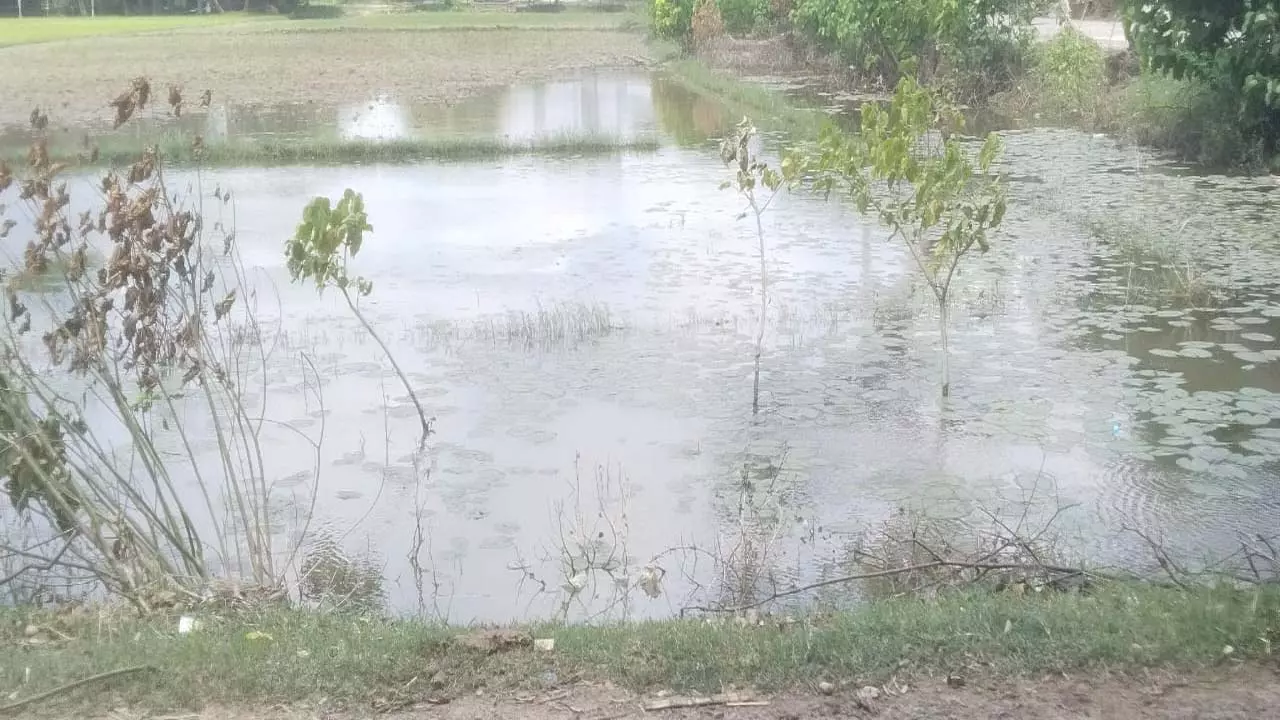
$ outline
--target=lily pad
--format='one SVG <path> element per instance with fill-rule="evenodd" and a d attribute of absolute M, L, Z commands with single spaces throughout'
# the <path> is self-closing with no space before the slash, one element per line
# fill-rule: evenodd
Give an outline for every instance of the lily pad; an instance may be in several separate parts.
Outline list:
<path fill-rule="evenodd" d="M 1189 471 L 1198 473 L 1207 472 L 1210 468 L 1210 463 L 1198 458 L 1184 457 L 1176 458 L 1175 462 L 1178 466 Z"/>
<path fill-rule="evenodd" d="M 1275 337 L 1269 334 L 1252 332 L 1248 332 L 1246 333 L 1242 333 L 1240 337 L 1243 339 L 1258 342 L 1265 342 L 1269 343 L 1275 341 Z"/>

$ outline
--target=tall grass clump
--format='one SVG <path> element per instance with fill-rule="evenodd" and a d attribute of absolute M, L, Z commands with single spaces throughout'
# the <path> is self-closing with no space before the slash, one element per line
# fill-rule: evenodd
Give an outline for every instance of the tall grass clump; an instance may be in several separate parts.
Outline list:
<path fill-rule="evenodd" d="M 1144 72 L 1139 78 L 1115 91 L 1118 114 L 1107 129 L 1144 144 L 1173 151 L 1177 156 L 1210 168 L 1240 168 L 1248 170 L 1260 170 L 1266 167 L 1266 152 L 1262 138 L 1251 134 L 1247 125 L 1240 122 L 1231 93 L 1216 90 L 1207 83 L 1190 77 L 1176 78 L 1166 74 Z"/>
<path fill-rule="evenodd" d="M 281 586 L 282 558 L 273 540 L 261 434 L 264 417 L 252 414 L 244 402 L 247 375 L 266 361 L 231 227 L 206 217 L 200 199 L 187 204 L 166 181 L 160 154 L 150 147 L 123 168 L 102 173 L 94 199 L 73 204 L 63 164 L 51 162 L 45 135 L 33 144 L 26 164 L 16 169 L 0 163 L 0 207 L 8 209 L 0 239 L 18 259 L 4 289 L 3 330 L 0 334 L 0 470 L 5 484 L 0 519 L 39 541 L 0 546 L 0 557 L 21 564 L 4 582 L 28 581 L 50 574 L 96 584 L 145 611 L 207 596 L 216 578 L 235 578 L 270 595 Z M 153 99 L 150 81 L 139 77 L 113 103 L 118 127 Z M 48 117 L 33 112 L 32 129 L 44 133 Z M 170 104 L 181 104 L 180 91 L 169 90 Z"/>
<path fill-rule="evenodd" d="M 1037 51 L 1030 72 L 1032 91 L 1037 95 L 1037 107 L 1042 114 L 1055 118 L 1070 118 L 1093 117 L 1097 115 L 1099 102 L 1106 87 L 1106 65 L 1103 51 L 1097 43 L 1069 26 Z"/>

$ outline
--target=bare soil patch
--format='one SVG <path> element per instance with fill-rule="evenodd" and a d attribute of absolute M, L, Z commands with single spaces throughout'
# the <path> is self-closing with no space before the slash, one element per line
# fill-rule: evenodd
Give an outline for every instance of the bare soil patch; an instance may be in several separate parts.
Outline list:
<path fill-rule="evenodd" d="M 0 125 L 23 125 L 34 106 L 43 109 L 56 124 L 108 127 L 112 114 L 106 103 L 124 89 L 131 78 L 146 74 L 161 94 L 169 84 L 181 85 L 190 98 L 210 89 L 216 101 L 240 105 L 291 103 L 350 104 L 385 95 L 410 103 L 446 102 L 495 86 L 554 77 L 579 68 L 632 67 L 647 54 L 642 37 L 635 33 L 587 30 L 467 30 L 423 32 L 347 29 L 331 32 L 251 32 L 230 29 L 226 31 L 101 38 L 0 49 L 0 65 L 23 71 L 0 73 Z"/>
<path fill-rule="evenodd" d="M 1234 720 L 1280 718 L 1280 685 L 1275 668 L 1256 665 L 1244 665 L 1191 676 L 1154 672 L 1137 675 L 1084 675 L 1032 681 L 982 681 L 955 687 L 942 678 L 927 680 L 895 692 L 887 688 L 859 695 L 857 686 L 837 689 L 830 696 L 819 693 L 781 696 L 745 696 L 768 704 L 738 707 L 721 705 L 646 711 L 644 705 L 658 701 L 658 696 L 641 696 L 609 686 L 579 686 L 525 696 L 469 696 L 403 708 L 379 716 L 402 720 L 617 720 L 647 718 L 666 720 L 800 720 L 806 718 L 877 718 L 883 720 L 933 719 L 974 720 L 992 718 L 1058 720 L 1070 718 L 1191 719 Z M 173 716 L 199 720 L 301 720 L 306 717 L 345 720 L 368 717 L 387 708 L 372 708 L 368 711 L 334 713 L 315 707 L 294 706 L 270 708 L 214 708 L 198 714 Z M 157 715 L 118 709 L 99 717 L 126 720 Z"/>

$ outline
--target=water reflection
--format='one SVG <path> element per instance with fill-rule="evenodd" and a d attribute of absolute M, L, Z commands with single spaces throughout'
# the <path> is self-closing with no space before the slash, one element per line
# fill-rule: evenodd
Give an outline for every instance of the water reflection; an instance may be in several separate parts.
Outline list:
<path fill-rule="evenodd" d="M 192 108 L 176 119 L 162 109 L 150 108 L 120 130 L 109 131 L 101 127 L 69 128 L 60 132 L 57 142 L 67 144 L 118 137 L 133 138 L 139 142 L 167 134 L 200 135 L 207 141 L 247 138 L 319 136 L 356 140 L 388 140 L 418 137 L 481 136 L 526 140 L 567 135 L 590 135 L 628 139 L 664 135 L 685 144 L 719 136 L 730 123 L 719 103 L 697 96 L 668 78 L 646 72 L 583 72 L 572 78 L 499 88 L 451 103 L 415 104 L 408 98 L 380 96 L 336 108 L 318 104 L 251 104 L 218 99 L 207 109 Z M 25 127 L 0 127 L 0 147 L 26 147 L 34 137 Z"/>
<path fill-rule="evenodd" d="M 408 109 L 386 97 L 381 97 L 370 102 L 341 109 L 338 115 L 338 127 L 340 135 L 344 140 L 398 140 L 410 137 L 412 120 Z"/>
<path fill-rule="evenodd" d="M 511 596 L 521 573 L 556 573 L 557 558 L 539 556 L 563 528 L 556 508 L 603 467 L 609 512 L 626 518 L 625 565 L 635 571 L 661 549 L 683 542 L 740 549 L 754 563 L 727 578 L 737 593 L 819 573 L 821 554 L 806 537 L 851 535 L 906 503 L 955 516 L 1034 486 L 1051 503 L 1080 504 L 1079 550 L 1101 561 L 1134 561 L 1139 549 L 1115 539 L 1112 531 L 1126 521 L 1157 528 L 1173 548 L 1200 553 L 1234 547 L 1234 532 L 1270 532 L 1280 520 L 1280 302 L 1275 191 L 1249 180 L 1192 177 L 1136 150 L 1075 132 L 1011 132 L 1006 155 L 1013 196 L 1008 224 L 989 253 L 966 269 L 954 288 L 953 397 L 938 402 L 936 326 L 903 252 L 837 202 L 784 193 L 766 217 L 772 290 L 759 418 L 750 415 L 750 377 L 756 262 L 752 227 L 733 220 L 743 209 L 734 194 L 716 190 L 725 172 L 714 152 L 667 146 L 652 155 L 569 161 L 528 158 L 446 166 L 219 170 L 203 183 L 236 189 L 239 248 L 267 298 L 263 327 L 279 327 L 278 350 L 246 387 L 266 389 L 254 402 L 294 430 L 314 429 L 325 418 L 301 384 L 304 351 L 325 379 L 326 435 L 322 471 L 313 483 L 298 480 L 311 466 L 311 449 L 288 432 L 270 429 L 268 469 L 282 501 L 317 502 L 318 524 L 344 530 L 354 523 L 388 566 L 387 598 L 399 610 L 417 606 L 407 558 L 420 556 L 411 530 L 423 517 L 434 548 L 423 558 L 467 621 L 554 613 L 560 600 Z M 361 106 L 366 129 L 397 128 L 528 133 L 659 128 L 683 143 L 720 131 L 723 112 L 659 78 L 648 89 L 603 77 L 503 93 L 450 107 Z M 367 307 L 437 421 L 423 484 L 408 454 L 417 425 L 377 349 L 336 300 L 288 283 L 279 244 L 308 198 L 350 186 L 363 191 L 377 232 L 364 245 L 356 271 L 377 281 Z M 635 614 L 664 615 L 696 581 L 672 572 L 660 599 L 641 598 Z M 1090 229 L 1093 215 L 1140 230 L 1101 234 Z M 1190 269 L 1206 293 L 1169 293 Z"/>

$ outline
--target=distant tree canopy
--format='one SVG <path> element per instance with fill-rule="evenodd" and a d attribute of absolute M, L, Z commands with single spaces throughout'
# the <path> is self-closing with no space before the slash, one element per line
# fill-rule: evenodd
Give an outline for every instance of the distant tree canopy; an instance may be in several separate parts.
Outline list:
<path fill-rule="evenodd" d="M 1275 154 L 1280 136 L 1280 0 L 1127 0 L 1125 11 L 1126 32 L 1146 66 L 1153 70 L 1169 72 L 1177 77 L 1198 78 L 1237 104 L 1243 126 L 1262 140 L 1269 155 Z"/>

